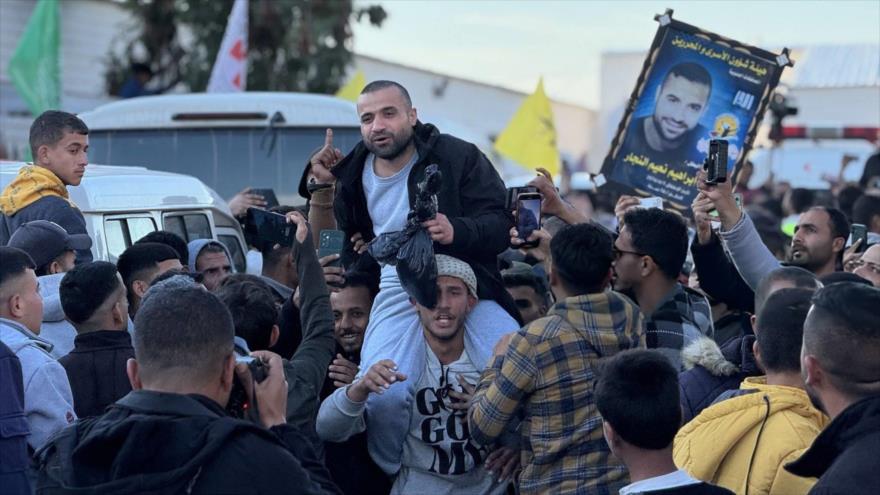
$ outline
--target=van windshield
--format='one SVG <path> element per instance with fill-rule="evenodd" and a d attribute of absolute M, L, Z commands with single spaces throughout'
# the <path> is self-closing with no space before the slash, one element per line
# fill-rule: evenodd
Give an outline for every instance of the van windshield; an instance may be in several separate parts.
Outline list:
<path fill-rule="evenodd" d="M 311 153 L 323 145 L 325 128 L 304 128 L 278 127 L 273 129 L 247 128 L 162 129 L 130 130 L 93 130 L 89 136 L 89 161 L 100 164 L 144 166 L 151 169 L 179 173 L 197 177 L 227 200 L 246 187 L 273 188 L 282 203 L 302 203 L 303 199 L 298 196 L 297 188 L 305 165 Z M 359 128 L 334 128 L 334 145 L 347 154 L 361 138 Z"/>

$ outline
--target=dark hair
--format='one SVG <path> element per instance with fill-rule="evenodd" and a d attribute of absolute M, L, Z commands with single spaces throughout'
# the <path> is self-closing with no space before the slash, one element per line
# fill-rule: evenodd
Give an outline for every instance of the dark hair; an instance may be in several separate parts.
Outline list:
<path fill-rule="evenodd" d="M 845 214 L 839 209 L 825 206 L 814 206 L 808 210 L 817 210 L 824 211 L 829 217 L 829 227 L 831 231 L 831 239 L 840 238 L 848 238 L 850 231 L 850 224 Z M 841 249 L 837 254 L 836 259 L 837 269 L 842 269 L 842 260 L 845 249 Z"/>
<path fill-rule="evenodd" d="M 36 158 L 38 149 L 44 145 L 53 146 L 63 139 L 65 133 L 74 133 L 82 135 L 88 135 L 89 130 L 85 123 L 75 115 L 67 112 L 52 110 L 47 110 L 37 117 L 30 127 L 29 140 L 32 156 Z"/>
<path fill-rule="evenodd" d="M 408 106 L 412 108 L 412 100 L 407 90 L 400 84 L 396 82 L 388 80 L 377 80 L 372 82 L 371 82 L 364 87 L 360 94 L 365 94 L 374 92 L 391 87 L 398 89 L 398 90 L 404 98 Z"/>
<path fill-rule="evenodd" d="M 833 284 L 846 282 L 863 284 L 868 285 L 873 285 L 872 282 L 854 273 L 848 272 L 835 271 L 824 275 L 818 279 L 825 287 Z"/>
<path fill-rule="evenodd" d="M 122 253 L 118 259 L 117 266 L 119 272 L 123 279 L 127 291 L 127 297 L 130 304 L 134 302 L 136 296 L 132 288 L 133 281 L 145 278 L 147 272 L 157 270 L 160 262 L 172 259 L 179 259 L 179 256 L 175 250 L 165 244 L 145 242 L 133 244 Z"/>
<path fill-rule="evenodd" d="M 765 371 L 786 372 L 798 372 L 800 368 L 800 353 L 803 337 L 803 325 L 810 307 L 813 291 L 808 289 L 792 288 L 786 288 L 774 292 L 766 301 L 761 311 L 757 315 L 755 332 L 760 350 L 761 362 L 764 367 Z"/>
<path fill-rule="evenodd" d="M 837 203 L 840 210 L 854 223 L 861 223 L 853 220 L 853 211 L 855 203 L 863 194 L 863 189 L 857 185 L 851 184 L 845 186 L 838 192 L 837 199 Z"/>
<path fill-rule="evenodd" d="M 880 196 L 868 195 L 863 195 L 855 201 L 853 205 L 852 216 L 853 222 L 867 226 L 870 230 L 872 218 L 880 215 Z"/>
<path fill-rule="evenodd" d="M 22 250 L 17 248 L 5 246 L 0 246 L 0 288 L 9 281 L 21 275 L 28 269 L 35 270 L 35 265 L 29 254 Z"/>
<path fill-rule="evenodd" d="M 60 283 L 59 290 L 60 302 L 65 316 L 74 324 L 82 324 L 91 318 L 95 313 L 120 287 L 117 268 L 114 264 L 103 261 L 95 261 L 89 263 L 79 264 L 65 274 Z"/>
<path fill-rule="evenodd" d="M 632 349 L 617 353 L 602 364 L 595 391 L 595 401 L 603 420 L 609 423 L 617 434 L 628 443 L 642 449 L 659 450 L 667 448 L 672 442 L 681 424 L 681 411 L 677 371 L 666 357 L 656 350 Z"/>
<path fill-rule="evenodd" d="M 665 275 L 671 279 L 676 279 L 680 274 L 687 255 L 688 243 L 687 227 L 680 216 L 657 208 L 636 208 L 628 211 L 624 216 L 624 225 L 629 232 L 634 249 L 651 257 Z"/>
<path fill-rule="evenodd" d="M 136 315 L 133 345 L 139 368 L 144 376 L 164 374 L 194 379 L 203 382 L 219 376 L 225 358 L 232 354 L 234 330 L 232 318 L 229 312 L 216 296 L 201 288 L 169 288 L 155 293 L 145 300 Z"/>
<path fill-rule="evenodd" d="M 547 290 L 545 285 L 535 274 L 513 273 L 502 273 L 502 280 L 506 288 L 519 287 L 523 286 L 531 288 L 543 301 Z"/>
<path fill-rule="evenodd" d="M 785 281 L 789 282 L 794 285 L 794 288 L 811 289 L 815 290 L 819 288 L 823 285 L 813 273 L 803 268 L 794 266 L 786 266 L 775 269 L 765 276 L 759 283 L 755 291 L 755 314 L 759 314 L 771 293 L 770 290 L 772 286 L 778 282 Z"/>
<path fill-rule="evenodd" d="M 605 289 L 603 283 L 607 278 L 613 259 L 612 238 L 603 228 L 590 224 L 576 224 L 562 228 L 551 240 L 550 245 L 552 261 L 552 269 L 570 290 L 579 295 L 599 292 Z"/>
<path fill-rule="evenodd" d="M 178 276 L 186 277 L 192 280 L 193 284 L 202 284 L 204 281 L 204 274 L 191 272 L 181 268 L 182 269 L 175 269 L 169 270 L 159 275 L 153 279 L 150 285 L 152 287 L 173 277 Z"/>
<path fill-rule="evenodd" d="M 147 234 L 134 244 L 140 244 L 149 242 L 154 243 L 164 244 L 172 248 L 178 253 L 182 266 L 188 266 L 189 262 L 189 254 L 186 241 L 178 235 L 172 232 L 163 230 L 158 230 Z"/>
<path fill-rule="evenodd" d="M 340 288 L 346 288 L 350 287 L 354 288 L 361 287 L 366 288 L 369 292 L 371 301 L 375 298 L 379 291 L 379 281 L 375 274 L 372 274 L 360 271 L 351 271 L 344 274 L 344 281 L 340 286 Z"/>
<path fill-rule="evenodd" d="M 710 93 L 712 88 L 712 80 L 708 71 L 702 66 L 696 63 L 690 62 L 686 62 L 675 65 L 671 68 L 667 74 L 661 86 L 665 85 L 669 78 L 673 76 L 682 77 L 692 82 L 705 85 L 709 87 Z"/>
<path fill-rule="evenodd" d="M 789 201 L 794 213 L 800 214 L 808 210 L 815 202 L 815 194 L 812 190 L 801 188 L 793 188 L 789 194 Z"/>
<path fill-rule="evenodd" d="M 880 393 L 880 327 L 877 323 L 877 310 L 880 306 L 880 289 L 862 284 L 850 283 L 838 283 L 823 288 L 816 292 L 812 300 L 813 306 L 804 325 L 804 343 L 805 353 L 815 356 L 835 387 L 852 399 L 859 399 Z"/>
<path fill-rule="evenodd" d="M 244 339 L 248 344 L 249 350 L 264 350 L 269 348 L 272 328 L 278 322 L 278 311 L 273 294 L 265 283 L 261 285 L 251 281 L 241 281 L 236 283 L 226 283 L 216 290 L 215 295 L 226 305 L 232 317 L 236 335 Z"/>
<path fill-rule="evenodd" d="M 824 206 L 815 206 L 809 209 L 812 210 L 818 210 L 826 212 L 829 217 L 829 225 L 833 239 L 839 237 L 847 238 L 850 233 L 850 224 L 843 212 L 836 208 Z"/>

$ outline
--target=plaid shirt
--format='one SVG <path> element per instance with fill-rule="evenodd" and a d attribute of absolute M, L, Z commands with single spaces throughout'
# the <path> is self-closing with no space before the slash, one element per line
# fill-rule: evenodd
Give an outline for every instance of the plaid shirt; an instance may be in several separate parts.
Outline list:
<path fill-rule="evenodd" d="M 681 369 L 681 350 L 688 345 L 703 336 L 710 338 L 714 338 L 714 328 L 710 305 L 705 297 L 699 293 L 678 283 L 662 302 L 657 307 L 647 320 L 646 343 L 648 348 L 660 350 L 669 358 L 677 369 Z"/>
<path fill-rule="evenodd" d="M 514 335 L 505 355 L 496 357 L 494 363 L 484 371 L 474 396 L 470 419 L 471 439 L 483 445 L 492 444 L 515 416 L 524 416 L 522 424 L 522 472 L 519 480 L 521 493 L 568 493 L 613 494 L 628 481 L 626 469 L 620 461 L 612 457 L 604 439 L 601 419 L 593 398 L 596 367 L 600 359 L 611 356 L 622 350 L 645 346 L 645 328 L 643 316 L 633 302 L 618 293 L 607 292 L 568 298 L 556 304 L 545 317 L 533 322 Z"/>

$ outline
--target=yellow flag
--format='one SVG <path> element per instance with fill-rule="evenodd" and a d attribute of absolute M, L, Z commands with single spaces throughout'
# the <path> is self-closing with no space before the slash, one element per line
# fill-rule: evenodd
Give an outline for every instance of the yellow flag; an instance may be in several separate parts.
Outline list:
<path fill-rule="evenodd" d="M 539 167 L 545 168 L 554 175 L 558 173 L 560 160 L 556 142 L 556 134 L 550 102 L 544 91 L 542 77 L 534 93 L 526 98 L 506 127 L 496 139 L 494 147 L 497 152 L 522 166 L 533 170 Z"/>
<path fill-rule="evenodd" d="M 358 70 L 346 84 L 338 90 L 335 96 L 339 98 L 355 102 L 363 89 L 366 85 L 366 79 L 363 71 Z"/>

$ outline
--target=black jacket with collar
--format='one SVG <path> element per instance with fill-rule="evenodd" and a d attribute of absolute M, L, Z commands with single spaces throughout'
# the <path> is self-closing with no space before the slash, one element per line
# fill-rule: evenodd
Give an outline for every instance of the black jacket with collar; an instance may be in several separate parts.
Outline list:
<path fill-rule="evenodd" d="M 809 493 L 813 495 L 837 494 L 844 495 L 875 495 L 880 492 L 880 470 L 878 470 L 878 452 L 880 452 L 880 394 L 852 404 L 838 415 L 817 437 L 809 449 L 797 460 L 785 466 L 786 470 L 798 476 L 820 478 Z"/>
<path fill-rule="evenodd" d="M 251 423 L 226 416 L 220 405 L 204 396 L 175 394 L 141 390 L 131 392 L 112 406 L 101 416 L 80 420 L 55 435 L 36 455 L 39 468 L 37 492 L 47 494 L 149 494 L 182 493 L 205 494 L 232 493 L 274 494 L 279 493 L 315 494 L 338 493 L 323 465 L 313 452 L 310 443 L 290 425 L 280 425 L 267 430 Z"/>
<path fill-rule="evenodd" d="M 123 397 L 132 390 L 126 371 L 127 359 L 135 357 L 130 335 L 126 330 L 102 330 L 78 334 L 74 340 L 74 349 L 68 354 L 59 359 L 67 374 L 74 400 L 74 408 L 78 417 L 82 418 L 102 414 L 106 407 Z"/>
<path fill-rule="evenodd" d="M 435 243 L 435 253 L 453 256 L 469 263 L 474 270 L 477 280 L 479 299 L 494 299 L 517 320 L 521 320 L 518 310 L 503 285 L 497 265 L 497 255 L 506 250 L 510 239 L 509 232 L 513 225 L 513 217 L 505 208 L 506 190 L 503 182 L 491 163 L 475 145 L 446 134 L 441 134 L 435 126 L 418 122 L 414 127 L 414 141 L 419 158 L 408 177 L 407 184 L 411 209 L 417 194 L 417 184 L 423 180 L 428 165 L 437 164 L 442 174 L 442 183 L 438 198 L 438 210 L 449 218 L 454 230 L 453 244 L 446 246 Z M 332 169 L 337 178 L 334 211 L 338 228 L 346 233 L 347 243 L 355 233 L 361 233 L 365 241 L 371 241 L 375 236 L 362 182 L 362 174 L 369 152 L 363 142 L 359 142 L 352 151 Z M 343 266 L 349 266 L 346 259 Z"/>

